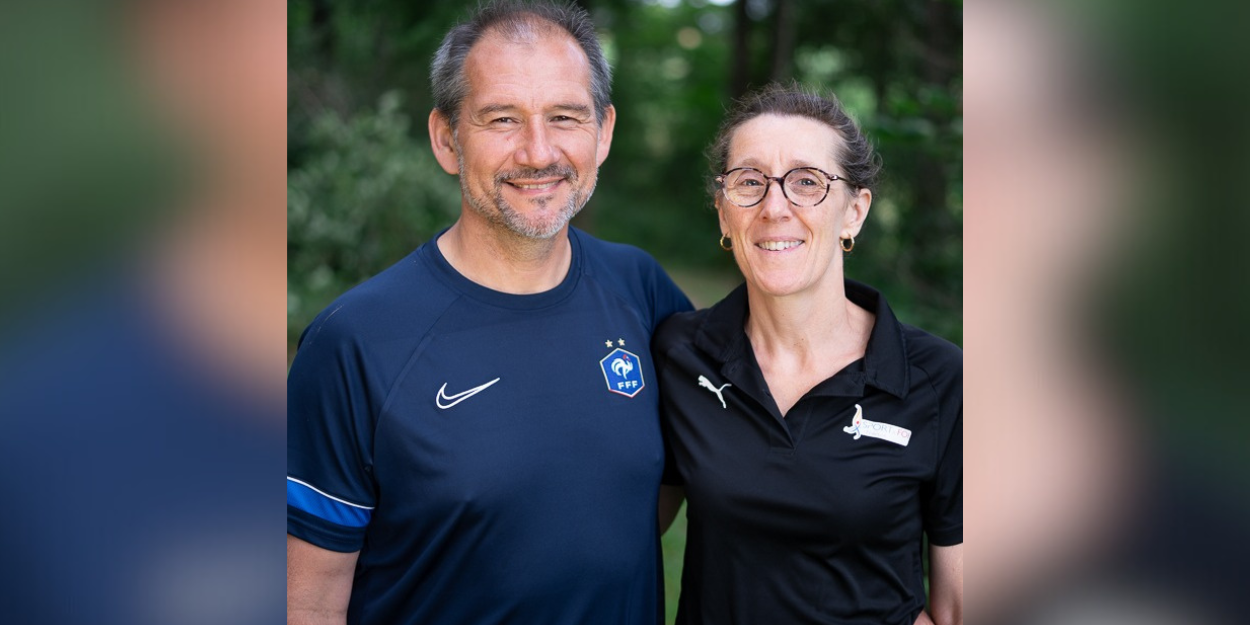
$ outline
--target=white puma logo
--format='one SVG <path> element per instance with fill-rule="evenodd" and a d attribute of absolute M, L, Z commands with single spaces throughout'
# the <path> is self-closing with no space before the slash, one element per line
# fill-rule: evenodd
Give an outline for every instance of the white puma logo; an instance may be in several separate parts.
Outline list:
<path fill-rule="evenodd" d="M 700 386 L 707 389 L 715 394 L 722 404 L 722 407 L 727 409 L 727 405 L 722 395 L 723 389 L 733 385 L 727 383 L 718 388 L 713 385 L 705 376 L 701 375 L 698 378 L 699 387 Z"/>

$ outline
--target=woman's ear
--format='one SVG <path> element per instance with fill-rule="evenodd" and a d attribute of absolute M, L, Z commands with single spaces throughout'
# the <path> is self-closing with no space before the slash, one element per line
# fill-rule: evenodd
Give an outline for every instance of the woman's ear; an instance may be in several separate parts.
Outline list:
<path fill-rule="evenodd" d="M 432 150 L 436 159 L 445 172 L 454 175 L 459 175 L 459 164 L 454 134 L 451 127 L 449 119 L 436 109 L 429 114 L 428 127 Z"/>
<path fill-rule="evenodd" d="M 872 200 L 872 191 L 866 188 L 858 188 L 853 199 L 845 209 L 842 233 L 839 235 L 843 238 L 852 238 L 858 235 L 869 213 Z"/>

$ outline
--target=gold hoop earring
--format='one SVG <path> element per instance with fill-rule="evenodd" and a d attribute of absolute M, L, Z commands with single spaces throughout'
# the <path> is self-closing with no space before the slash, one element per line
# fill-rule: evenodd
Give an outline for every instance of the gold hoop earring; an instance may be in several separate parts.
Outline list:
<path fill-rule="evenodd" d="M 850 253 L 855 245 L 855 241 L 854 237 L 840 239 L 840 246 L 842 250 L 846 253 Z M 847 244 L 848 239 L 850 243 L 848 246 Z"/>
<path fill-rule="evenodd" d="M 732 251 L 732 239 L 727 238 L 727 235 L 723 234 L 719 241 L 719 244 L 722 250 L 728 251 Z M 729 242 L 728 246 L 726 243 L 727 239 Z"/>

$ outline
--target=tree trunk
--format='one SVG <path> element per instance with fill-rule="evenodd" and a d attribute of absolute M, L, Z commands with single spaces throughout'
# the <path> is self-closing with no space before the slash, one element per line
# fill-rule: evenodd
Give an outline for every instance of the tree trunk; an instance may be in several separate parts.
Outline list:
<path fill-rule="evenodd" d="M 770 81 L 782 83 L 789 81 L 792 77 L 793 58 L 795 42 L 794 5 L 793 0 L 777 0 L 774 26 L 771 69 L 770 76 Z"/>
<path fill-rule="evenodd" d="M 746 93 L 750 86 L 750 35 L 752 27 L 752 22 L 747 11 L 747 0 L 737 0 L 734 6 L 735 28 L 731 65 L 730 88 L 730 94 L 732 98 L 737 99 Z"/>
<path fill-rule="evenodd" d="M 943 160 L 945 156 L 930 149 L 917 154 L 917 177 L 913 185 L 914 200 L 912 225 L 916 236 L 911 239 L 914 245 L 913 265 L 910 272 L 919 283 L 934 286 L 953 275 L 959 274 L 942 265 L 946 256 L 943 249 L 957 235 L 954 219 L 947 205 L 948 182 Z M 922 38 L 923 43 L 920 61 L 920 75 L 923 86 L 942 92 L 949 92 L 949 86 L 959 70 L 958 59 L 951 54 L 952 42 L 959 36 L 957 16 L 951 14 L 955 4 L 941 0 L 929 0 L 926 7 Z M 940 138 L 947 133 L 951 123 L 951 112 L 945 108 L 930 107 L 923 109 L 922 115 L 936 128 Z M 945 139 L 939 138 L 937 144 L 943 144 Z"/>
<path fill-rule="evenodd" d="M 316 53 L 320 58 L 322 64 L 328 64 L 335 56 L 335 41 L 330 4 L 329 0 L 311 0 L 311 29 L 314 34 L 316 43 Z"/>

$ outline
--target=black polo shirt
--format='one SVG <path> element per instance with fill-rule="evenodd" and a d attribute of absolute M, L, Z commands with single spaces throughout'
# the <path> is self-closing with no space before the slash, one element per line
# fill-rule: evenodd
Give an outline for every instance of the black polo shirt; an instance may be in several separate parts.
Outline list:
<path fill-rule="evenodd" d="M 922 565 L 922 535 L 936 546 L 962 543 L 962 351 L 949 342 L 897 321 L 883 297 L 872 288 L 847 280 L 847 298 L 876 315 L 865 356 L 814 387 L 783 418 L 771 396 L 744 330 L 748 312 L 745 285 L 709 309 L 675 315 L 661 326 L 652 341 L 669 455 L 664 482 L 685 485 L 688 502 L 688 530 L 678 623 L 734 624 L 859 623 L 911 625 L 926 604 Z"/>

